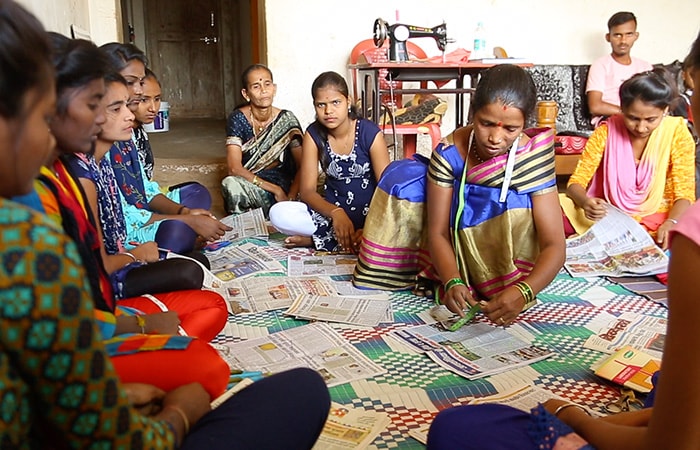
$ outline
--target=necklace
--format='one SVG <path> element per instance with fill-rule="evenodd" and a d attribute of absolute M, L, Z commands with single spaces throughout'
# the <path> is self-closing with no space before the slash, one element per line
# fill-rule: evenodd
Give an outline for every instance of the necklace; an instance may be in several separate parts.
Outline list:
<path fill-rule="evenodd" d="M 263 129 L 267 127 L 273 118 L 271 117 L 266 120 L 267 121 L 261 122 L 256 121 L 252 108 L 250 110 L 250 119 L 253 130 L 255 135 L 256 135 L 263 131 Z"/>
<path fill-rule="evenodd" d="M 334 139 L 340 151 L 333 150 L 336 154 L 347 155 L 351 153 L 355 142 L 355 131 L 353 126 L 351 128 L 341 143 L 334 135 Z M 328 144 L 330 148 L 330 140 Z"/>
<path fill-rule="evenodd" d="M 471 145 L 468 153 L 473 153 L 471 152 L 472 148 L 474 150 L 473 154 L 476 160 L 481 164 L 485 162 L 480 156 L 478 153 L 476 141 L 473 137 L 473 132 L 472 130 L 472 134 L 470 137 Z"/>

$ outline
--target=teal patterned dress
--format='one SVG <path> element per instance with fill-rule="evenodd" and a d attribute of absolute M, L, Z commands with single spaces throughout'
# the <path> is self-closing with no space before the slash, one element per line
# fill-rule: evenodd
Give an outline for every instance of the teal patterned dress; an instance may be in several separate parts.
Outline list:
<path fill-rule="evenodd" d="M 167 425 L 141 415 L 131 408 L 125 393 L 120 388 L 117 376 L 101 342 L 101 337 L 94 321 L 89 289 L 76 247 L 48 218 L 0 197 L 0 348 L 0 448 L 54 448 L 115 449 L 174 448 L 173 435 Z"/>

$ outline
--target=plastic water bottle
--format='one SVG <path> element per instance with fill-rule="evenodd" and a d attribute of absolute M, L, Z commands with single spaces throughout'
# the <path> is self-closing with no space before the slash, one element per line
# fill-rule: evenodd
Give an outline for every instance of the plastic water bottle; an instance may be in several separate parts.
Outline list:
<path fill-rule="evenodd" d="M 486 46 L 486 35 L 484 26 L 482 21 L 478 21 L 474 34 L 474 42 L 472 59 L 479 59 L 488 57 Z"/>

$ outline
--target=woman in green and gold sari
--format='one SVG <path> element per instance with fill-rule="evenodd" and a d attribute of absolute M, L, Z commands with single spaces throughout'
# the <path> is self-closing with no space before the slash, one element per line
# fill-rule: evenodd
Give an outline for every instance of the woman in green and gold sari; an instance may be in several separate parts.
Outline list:
<path fill-rule="evenodd" d="M 428 167 L 419 159 L 394 162 L 385 170 L 370 207 L 354 280 L 357 286 L 373 288 L 406 288 L 424 278 L 437 282 L 436 294 L 441 303 L 461 316 L 469 306 L 481 301 L 481 310 L 494 322 L 502 326 L 512 322 L 521 311 L 532 305 L 538 292 L 550 283 L 563 264 L 565 257 L 565 243 L 556 186 L 552 129 L 524 130 L 525 123 L 536 102 L 535 87 L 528 73 L 516 66 L 501 65 L 484 72 L 473 100 L 474 124 L 457 130 L 435 149 Z"/>
<path fill-rule="evenodd" d="M 243 88 L 241 92 L 248 103 L 232 112 L 228 119 L 226 144 L 227 154 L 228 175 L 222 182 L 222 190 L 227 212 L 235 214 L 262 207 L 266 216 L 272 204 L 297 197 L 298 185 L 297 169 L 301 156 L 302 131 L 299 122 L 292 112 L 274 107 L 272 104 L 276 90 L 271 71 L 264 65 L 256 64 L 247 68 L 242 75 Z"/>

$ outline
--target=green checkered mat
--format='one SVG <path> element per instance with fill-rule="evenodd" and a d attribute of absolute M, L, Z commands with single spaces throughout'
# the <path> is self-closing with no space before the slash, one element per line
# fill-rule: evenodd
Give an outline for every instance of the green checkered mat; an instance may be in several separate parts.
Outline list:
<path fill-rule="evenodd" d="M 587 279 L 573 278 L 563 271 L 538 297 L 539 303 L 521 316 L 517 322 L 534 335 L 536 344 L 547 346 L 555 352 L 554 356 L 526 367 L 478 380 L 470 381 L 445 370 L 424 355 L 414 353 L 387 335 L 393 330 L 422 323 L 418 315 L 432 307 L 432 301 L 404 292 L 394 292 L 391 296 L 395 322 L 370 329 L 333 324 L 334 328 L 369 358 L 386 369 L 386 373 L 376 377 L 331 388 L 331 396 L 334 401 L 358 408 L 386 412 L 393 422 L 374 441 L 371 448 L 419 449 L 425 447 L 408 435 L 408 430 L 419 427 L 431 421 L 435 414 L 442 409 L 466 403 L 468 397 L 491 395 L 519 385 L 530 383 L 595 410 L 601 410 L 603 405 L 618 398 L 619 389 L 594 375 L 588 367 L 603 354 L 582 348 L 583 341 L 593 333 L 584 326 L 602 312 L 616 315 L 628 311 L 659 316 L 667 315 L 663 307 L 602 278 Z M 280 310 L 250 315 L 230 316 L 228 326 L 214 342 L 221 343 L 235 342 L 256 332 L 274 332 L 309 323 L 283 316 Z M 284 250 L 274 247 L 275 258 L 283 259 Z"/>

